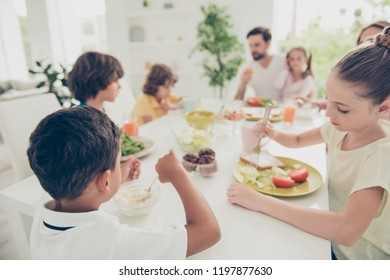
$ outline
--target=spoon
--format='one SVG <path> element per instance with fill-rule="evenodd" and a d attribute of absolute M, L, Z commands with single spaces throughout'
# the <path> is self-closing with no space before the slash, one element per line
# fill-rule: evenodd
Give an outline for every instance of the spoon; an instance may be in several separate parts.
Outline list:
<path fill-rule="evenodd" d="M 150 186 L 146 189 L 147 194 L 148 193 L 150 192 L 153 185 L 159 177 L 158 176 L 151 182 Z"/>
<path fill-rule="evenodd" d="M 224 105 L 222 105 L 219 111 L 217 116 L 220 118 L 221 118 L 224 108 Z"/>
<path fill-rule="evenodd" d="M 216 114 L 216 119 L 218 120 L 222 119 L 222 114 L 224 109 L 224 105 L 221 105 L 221 107 L 217 115 Z M 214 131 L 214 129 L 215 123 L 213 123 L 210 130 L 210 134 L 212 135 Z"/>
<path fill-rule="evenodd" d="M 153 185 L 159 177 L 157 176 L 151 183 L 148 187 L 148 188 L 144 190 L 145 194 L 143 197 L 138 199 L 138 202 L 143 202 L 149 198 L 150 196 L 151 189 Z"/>

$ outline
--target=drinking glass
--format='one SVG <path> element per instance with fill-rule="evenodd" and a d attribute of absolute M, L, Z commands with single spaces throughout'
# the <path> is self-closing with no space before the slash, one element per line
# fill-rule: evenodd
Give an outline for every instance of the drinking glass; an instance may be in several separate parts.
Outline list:
<path fill-rule="evenodd" d="M 133 120 L 129 120 L 125 121 L 124 125 L 123 132 L 130 136 L 137 136 L 138 134 L 138 125 L 136 120 L 132 119 Z"/>
<path fill-rule="evenodd" d="M 290 105 L 287 105 L 284 109 L 284 122 L 292 124 L 294 122 L 295 116 L 295 107 Z"/>

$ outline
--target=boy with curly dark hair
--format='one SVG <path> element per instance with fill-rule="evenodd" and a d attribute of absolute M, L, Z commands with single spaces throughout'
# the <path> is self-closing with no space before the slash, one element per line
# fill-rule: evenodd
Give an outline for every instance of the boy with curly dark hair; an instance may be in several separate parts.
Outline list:
<path fill-rule="evenodd" d="M 177 191 L 183 203 L 187 221 L 186 225 L 181 224 L 143 229 L 121 224 L 116 216 L 99 211 L 101 204 L 111 199 L 117 191 L 122 182 L 139 178 L 139 166 L 127 162 L 121 165 L 120 131 L 106 114 L 90 106 L 86 106 L 60 110 L 44 118 L 38 125 L 31 135 L 29 148 L 27 152 L 30 165 L 42 186 L 53 199 L 48 201 L 38 209 L 35 215 L 30 237 L 30 246 L 32 259 L 181 259 L 201 251 L 215 244 L 220 238 L 219 226 L 208 204 L 198 190 L 193 186 L 179 160 L 172 151 L 158 160 L 156 170 L 161 182 L 170 182 Z"/>
<path fill-rule="evenodd" d="M 167 114 L 169 110 L 174 110 L 179 108 L 179 101 L 182 99 L 172 94 L 171 91 L 177 81 L 177 77 L 168 66 L 161 64 L 154 64 L 151 68 L 146 78 L 143 88 L 143 93 L 138 98 L 135 107 L 134 112 L 137 117 L 138 123 L 140 125 L 144 124 Z"/>
<path fill-rule="evenodd" d="M 91 51 L 83 54 L 78 58 L 68 76 L 68 84 L 74 98 L 80 101 L 80 106 L 90 106 L 102 111 L 104 111 L 103 105 L 104 101 L 113 102 L 118 95 L 121 88 L 119 81 L 124 75 L 124 71 L 120 62 L 114 57 L 110 55 Z"/>

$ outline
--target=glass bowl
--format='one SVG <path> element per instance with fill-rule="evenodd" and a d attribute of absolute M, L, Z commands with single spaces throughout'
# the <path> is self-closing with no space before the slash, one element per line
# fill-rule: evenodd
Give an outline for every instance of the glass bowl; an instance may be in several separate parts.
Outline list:
<path fill-rule="evenodd" d="M 176 141 L 176 142 L 183 152 L 188 153 L 196 153 L 202 149 L 208 147 L 212 146 L 217 136 L 217 131 L 213 130 L 213 131 L 200 130 L 189 126 L 185 127 L 173 129 L 171 131 Z"/>
<path fill-rule="evenodd" d="M 305 120 L 309 120 L 313 118 L 314 118 L 318 111 L 318 108 L 310 107 L 298 107 L 296 110 L 295 114 L 297 119 Z"/>
<path fill-rule="evenodd" d="M 139 217 L 147 215 L 150 213 L 153 207 L 159 199 L 160 195 L 160 187 L 158 183 L 154 182 L 150 191 L 151 192 L 147 192 L 147 189 L 153 181 L 151 180 L 135 180 L 123 184 L 120 187 L 114 198 L 115 203 L 122 213 L 128 216 L 133 217 Z"/>

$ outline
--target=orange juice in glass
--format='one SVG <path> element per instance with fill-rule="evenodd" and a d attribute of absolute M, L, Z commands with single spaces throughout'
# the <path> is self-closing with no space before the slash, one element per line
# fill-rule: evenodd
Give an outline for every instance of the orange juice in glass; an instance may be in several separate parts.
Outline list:
<path fill-rule="evenodd" d="M 125 121 L 124 125 L 123 130 L 124 133 L 130 136 L 137 136 L 138 134 L 138 126 L 136 120 L 127 120 L 129 121 Z"/>
<path fill-rule="evenodd" d="M 295 107 L 287 105 L 284 109 L 284 122 L 292 124 L 294 122 L 295 114 Z"/>

